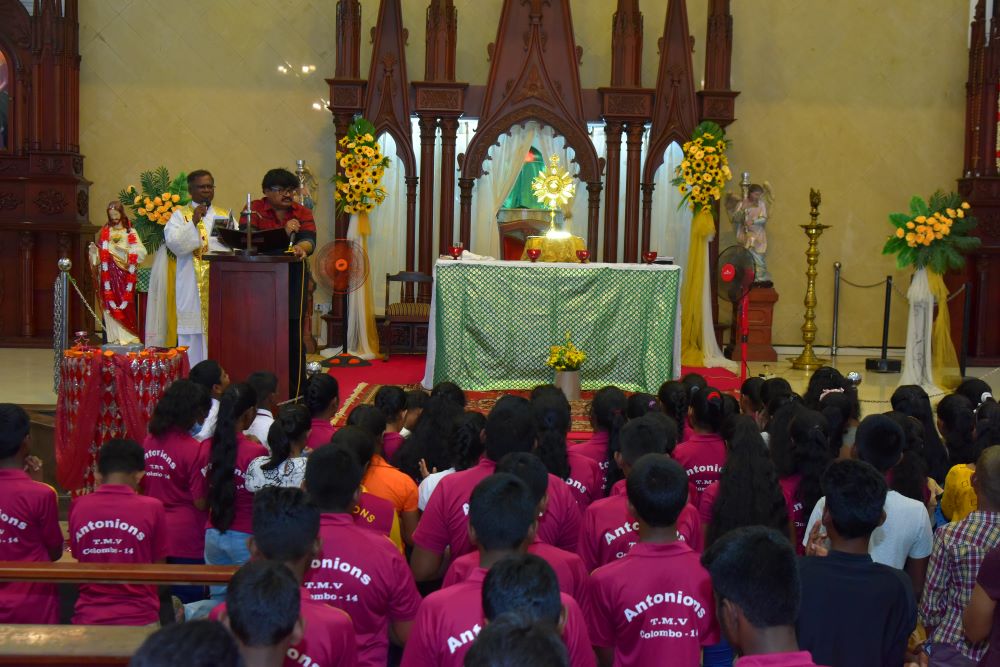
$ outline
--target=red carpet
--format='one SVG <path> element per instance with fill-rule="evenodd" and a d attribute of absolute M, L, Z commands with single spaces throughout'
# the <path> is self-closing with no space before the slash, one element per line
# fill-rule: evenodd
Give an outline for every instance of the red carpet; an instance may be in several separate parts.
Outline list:
<path fill-rule="evenodd" d="M 358 367 L 332 368 L 328 372 L 338 380 L 342 407 L 333 420 L 334 425 L 340 426 L 345 423 L 347 414 L 358 404 L 370 402 L 380 385 L 417 385 L 423 378 L 426 360 L 424 355 L 394 355 L 389 361 L 375 360 L 370 366 Z M 722 368 L 685 368 L 682 373 L 698 372 L 706 378 L 709 384 L 724 392 L 739 392 L 739 377 Z M 498 397 L 505 393 L 527 395 L 525 391 L 467 392 L 470 408 L 487 412 Z M 588 403 L 593 392 L 584 392 L 584 400 L 573 403 L 573 417 L 573 432 L 589 432 Z"/>

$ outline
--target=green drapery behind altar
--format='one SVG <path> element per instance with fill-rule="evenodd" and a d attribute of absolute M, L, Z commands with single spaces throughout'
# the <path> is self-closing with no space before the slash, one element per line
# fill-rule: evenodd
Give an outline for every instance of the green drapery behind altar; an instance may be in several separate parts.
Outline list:
<path fill-rule="evenodd" d="M 528 388 L 553 381 L 554 371 L 545 365 L 550 345 L 562 343 L 568 330 L 574 342 L 589 355 L 580 372 L 583 389 L 596 389 L 611 383 L 625 390 L 655 392 L 661 383 L 676 376 L 680 369 L 678 325 L 680 269 L 676 266 L 583 264 L 531 264 L 524 262 L 485 262 L 440 260 L 436 267 L 435 297 L 429 356 L 435 383 L 449 380 L 468 390 Z"/>

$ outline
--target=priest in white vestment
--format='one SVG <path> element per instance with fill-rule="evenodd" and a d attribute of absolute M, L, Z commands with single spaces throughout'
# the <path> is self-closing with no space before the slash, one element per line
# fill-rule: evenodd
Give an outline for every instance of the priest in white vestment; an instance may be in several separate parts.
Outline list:
<path fill-rule="evenodd" d="M 227 226 L 232 218 L 230 210 L 213 205 L 215 188 L 213 175 L 205 170 L 196 170 L 187 175 L 188 189 L 192 202 L 174 211 L 164 229 L 165 243 L 157 251 L 150 277 L 146 319 L 146 346 L 151 347 L 187 346 L 189 362 L 192 367 L 207 358 L 208 302 L 208 262 L 201 258 L 205 252 L 224 251 L 228 249 L 212 234 L 214 226 Z"/>

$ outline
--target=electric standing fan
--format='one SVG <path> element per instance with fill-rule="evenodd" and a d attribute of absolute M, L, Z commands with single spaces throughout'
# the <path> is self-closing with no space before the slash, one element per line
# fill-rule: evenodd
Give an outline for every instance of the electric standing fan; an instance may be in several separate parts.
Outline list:
<path fill-rule="evenodd" d="M 360 244 L 348 239 L 337 239 L 325 245 L 312 258 L 312 273 L 317 283 L 327 288 L 334 294 L 334 299 L 338 295 L 342 297 L 343 310 L 342 325 L 342 339 L 344 343 L 341 353 L 327 360 L 324 364 L 331 367 L 351 366 L 356 367 L 371 365 L 368 361 L 348 353 L 347 348 L 348 316 L 348 298 L 351 293 L 363 287 L 369 276 L 369 259 Z"/>
<path fill-rule="evenodd" d="M 754 258 L 747 249 L 737 244 L 725 249 L 718 258 L 718 272 L 717 281 L 719 297 L 733 304 L 738 304 L 738 328 L 740 336 L 740 347 L 741 367 L 740 378 L 741 386 L 747 375 L 747 349 L 749 326 L 747 315 L 748 303 L 748 296 L 756 278 Z"/>

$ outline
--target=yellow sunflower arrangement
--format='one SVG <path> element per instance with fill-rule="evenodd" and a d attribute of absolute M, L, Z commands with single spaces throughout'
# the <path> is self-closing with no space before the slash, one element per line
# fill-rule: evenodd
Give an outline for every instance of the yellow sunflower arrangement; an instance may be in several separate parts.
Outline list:
<path fill-rule="evenodd" d="M 132 185 L 122 189 L 117 196 L 124 207 L 131 210 L 130 218 L 143 244 L 149 253 L 154 253 L 163 242 L 164 228 L 174 209 L 186 205 L 190 200 L 187 190 L 186 174 L 182 172 L 172 180 L 166 167 L 161 166 L 154 170 L 142 172 L 140 176 L 141 191 Z"/>
<path fill-rule="evenodd" d="M 692 139 L 683 145 L 684 158 L 675 171 L 675 177 L 671 182 L 684 195 L 681 204 L 687 203 L 694 212 L 711 206 L 714 202 L 719 200 L 725 184 L 732 176 L 726 155 L 729 142 L 725 137 L 722 128 L 714 122 L 707 121 L 698 125 L 692 135 Z"/>
<path fill-rule="evenodd" d="M 912 266 L 917 269 L 927 267 L 940 275 L 950 269 L 957 270 L 964 266 L 963 252 L 976 248 L 981 244 L 980 238 L 968 235 L 976 226 L 976 220 L 968 214 L 970 205 L 962 200 L 957 193 L 944 193 L 938 190 L 926 201 L 917 195 L 910 200 L 910 213 L 893 213 L 889 215 L 890 223 L 896 228 L 883 247 L 882 254 L 896 254 L 898 268 Z"/>
<path fill-rule="evenodd" d="M 385 199 L 386 193 L 380 184 L 385 170 L 390 164 L 389 158 L 383 155 L 375 137 L 375 127 L 364 118 L 358 118 L 350 127 L 347 134 L 339 140 L 336 155 L 339 169 L 331 180 L 335 186 L 335 201 L 337 211 L 349 214 L 370 212 Z"/>
<path fill-rule="evenodd" d="M 567 331 L 564 344 L 558 345 L 550 346 L 550 353 L 546 365 L 558 371 L 578 371 L 583 363 L 587 357 L 585 352 L 575 346 L 571 339 L 571 334 Z"/>

